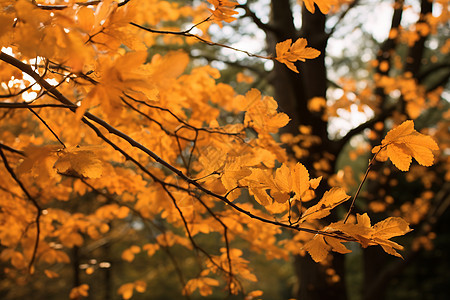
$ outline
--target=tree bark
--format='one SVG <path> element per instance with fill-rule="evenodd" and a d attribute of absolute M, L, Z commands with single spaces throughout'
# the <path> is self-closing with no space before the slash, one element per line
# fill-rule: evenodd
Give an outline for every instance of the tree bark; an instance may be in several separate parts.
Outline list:
<path fill-rule="evenodd" d="M 289 125 L 282 129 L 281 133 L 290 133 L 295 135 L 299 133 L 298 129 L 300 125 L 309 126 L 312 130 L 313 135 L 320 137 L 323 142 L 308 149 L 310 153 L 302 162 L 310 171 L 311 178 L 318 176 L 313 167 L 313 163 L 324 158 L 330 150 L 330 142 L 327 131 L 327 122 L 321 119 L 322 114 L 308 111 L 308 101 L 314 97 L 326 97 L 327 83 L 327 76 L 325 64 L 325 52 L 328 36 L 325 31 L 325 24 L 326 16 L 320 13 L 318 8 L 314 15 L 303 9 L 302 17 L 302 28 L 299 32 L 294 25 L 290 0 L 273 0 L 271 4 L 271 19 L 270 26 L 274 29 L 273 33 L 267 35 L 267 41 L 270 52 L 275 53 L 275 44 L 290 39 L 294 41 L 300 38 L 306 38 L 309 46 L 318 50 L 322 53 L 318 58 L 299 65 L 300 74 L 293 72 L 282 64 L 275 62 L 272 76 L 275 98 L 279 105 L 280 110 L 288 114 L 291 119 Z M 342 300 L 347 299 L 344 268 L 345 262 L 343 255 L 333 255 L 331 266 L 324 266 L 313 261 L 310 256 L 295 256 L 294 265 L 299 282 L 297 295 L 298 299 L 307 300 L 316 300 L 327 299 Z M 329 267 L 333 268 L 340 279 L 333 283 L 326 271 Z M 317 191 L 319 198 L 328 187 L 325 181 Z M 330 174 L 334 171 L 335 161 L 330 161 Z"/>

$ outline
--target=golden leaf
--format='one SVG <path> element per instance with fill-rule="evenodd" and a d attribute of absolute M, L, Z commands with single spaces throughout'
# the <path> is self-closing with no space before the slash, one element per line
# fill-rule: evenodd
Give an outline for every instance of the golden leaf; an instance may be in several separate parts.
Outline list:
<path fill-rule="evenodd" d="M 300 37 L 293 45 L 291 39 L 289 39 L 276 44 L 276 57 L 275 59 L 281 63 L 284 63 L 288 68 L 297 73 L 299 72 L 294 64 L 297 61 L 303 61 L 303 62 L 307 59 L 312 59 L 317 57 L 320 55 L 320 51 L 310 47 L 306 47 L 307 43 L 306 39 Z"/>
<path fill-rule="evenodd" d="M 80 299 L 80 297 L 87 297 L 88 295 L 89 285 L 85 284 L 81 284 L 80 286 L 75 287 L 71 289 L 70 296 L 69 294 L 70 299 Z"/>
<path fill-rule="evenodd" d="M 123 251 L 121 257 L 124 260 L 130 262 L 134 260 L 135 256 L 135 254 L 139 253 L 141 250 L 141 248 L 135 245 L 134 245 L 129 248 Z"/>
<path fill-rule="evenodd" d="M 321 235 L 316 235 L 316 236 L 305 244 L 304 249 L 310 254 L 312 258 L 315 262 L 316 262 L 324 261 L 332 247 L 326 244 L 323 236 Z"/>
<path fill-rule="evenodd" d="M 343 188 L 335 187 L 330 190 L 326 192 L 320 201 L 315 205 L 309 208 L 303 213 L 301 217 L 301 221 L 319 219 L 326 217 L 330 214 L 330 210 L 348 200 L 350 196 L 346 194 L 345 190 Z"/>
<path fill-rule="evenodd" d="M 79 176 L 89 178 L 100 178 L 103 172 L 103 162 L 99 158 L 98 152 L 100 151 L 101 147 L 74 147 L 65 149 L 59 152 L 59 159 L 55 162 L 54 166 L 60 174 L 65 174 Z"/>
<path fill-rule="evenodd" d="M 319 7 L 320 11 L 324 14 L 326 14 L 329 12 L 332 5 L 337 3 L 337 1 L 333 0 L 303 0 L 303 2 L 305 5 L 306 9 L 310 12 L 314 14 L 315 12 L 315 8 L 314 4 L 315 4 Z"/>
<path fill-rule="evenodd" d="M 294 168 L 292 172 L 292 191 L 295 192 L 295 199 L 301 200 L 300 199 L 309 188 L 310 187 L 309 178 L 309 173 L 305 166 L 301 163 L 297 163 Z"/>
<path fill-rule="evenodd" d="M 207 9 L 212 13 L 213 17 L 212 19 L 217 22 L 219 26 L 222 27 L 222 25 L 219 21 L 224 21 L 228 23 L 232 22 L 232 21 L 236 20 L 236 18 L 232 16 L 238 14 L 238 12 L 234 11 L 236 5 L 239 5 L 239 3 L 235 1 L 225 0 L 208 0 L 208 2 L 214 5 L 214 9 Z"/>
<path fill-rule="evenodd" d="M 121 285 L 118 290 L 117 293 L 122 296 L 123 299 L 129 299 L 131 298 L 133 294 L 134 284 L 132 283 L 127 283 L 122 285 Z"/>
<path fill-rule="evenodd" d="M 408 171 L 413 157 L 420 164 L 424 166 L 431 166 L 434 161 L 434 156 L 431 150 L 439 150 L 439 148 L 435 141 L 429 136 L 424 135 L 414 130 L 414 124 L 412 120 L 407 120 L 397 127 L 389 131 L 384 139 L 382 140 L 381 145 L 377 146 L 372 149 L 372 153 L 377 153 L 377 159 L 385 161 L 388 157 L 398 169 L 402 171 Z"/>

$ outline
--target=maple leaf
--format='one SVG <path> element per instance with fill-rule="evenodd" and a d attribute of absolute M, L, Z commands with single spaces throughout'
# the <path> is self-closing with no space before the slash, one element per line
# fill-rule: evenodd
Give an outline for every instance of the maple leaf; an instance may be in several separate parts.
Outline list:
<path fill-rule="evenodd" d="M 82 284 L 78 286 L 73 288 L 72 287 L 69 297 L 71 299 L 79 299 L 82 297 L 88 297 L 88 295 L 89 285 L 85 284 Z"/>
<path fill-rule="evenodd" d="M 28 173 L 32 175 L 35 178 L 39 178 L 41 182 L 46 183 L 50 183 L 52 179 L 58 176 L 53 167 L 54 164 L 57 159 L 57 151 L 61 147 L 53 145 L 48 145 L 42 147 L 30 146 L 25 149 L 26 158 L 23 161 L 19 166 L 17 170 L 18 175 L 24 175 Z"/>
<path fill-rule="evenodd" d="M 212 294 L 212 286 L 218 286 L 219 282 L 215 279 L 208 277 L 201 277 L 199 278 L 195 278 L 188 281 L 183 291 L 184 296 L 185 295 L 189 295 L 193 293 L 197 288 L 202 296 L 207 296 L 211 294 Z"/>
<path fill-rule="evenodd" d="M 393 249 L 403 250 L 402 246 L 389 240 L 391 238 L 397 236 L 403 235 L 411 231 L 408 223 L 404 219 L 393 217 L 389 218 L 379 222 L 373 226 L 373 232 L 371 237 L 374 242 L 382 247 L 385 252 L 387 253 L 401 258 L 402 256 Z"/>
<path fill-rule="evenodd" d="M 239 3 L 235 1 L 231 0 L 208 0 L 208 2 L 212 4 L 214 7 L 214 9 L 207 9 L 212 13 L 213 17 L 213 20 L 221 27 L 223 26 L 220 21 L 223 21 L 229 23 L 237 19 L 238 18 L 236 18 L 232 16 L 238 14 L 238 12 L 234 11 L 236 5 L 239 5 Z"/>
<path fill-rule="evenodd" d="M 86 146 L 82 147 L 74 147 L 65 149 L 59 152 L 59 159 L 55 163 L 53 167 L 57 169 L 58 173 L 64 174 L 75 175 L 88 178 L 100 178 L 102 174 L 103 170 L 103 162 L 99 158 L 98 151 L 101 149 L 98 147 L 91 147 Z"/>
<path fill-rule="evenodd" d="M 258 168 L 251 168 L 252 173 L 245 178 L 250 192 L 255 198 L 257 202 L 264 206 L 272 204 L 273 200 L 271 196 L 266 191 L 275 188 L 275 183 L 274 185 L 273 179 L 271 175 L 267 170 L 263 170 Z"/>
<path fill-rule="evenodd" d="M 141 250 L 141 248 L 139 246 L 133 245 L 131 247 L 123 251 L 121 257 L 122 259 L 127 261 L 130 262 L 134 260 L 135 256 L 135 254 L 139 253 Z"/>
<path fill-rule="evenodd" d="M 320 219 L 325 217 L 329 215 L 331 210 L 337 206 L 350 199 L 350 196 L 346 194 L 344 188 L 335 187 L 330 190 L 326 192 L 320 201 L 315 205 L 309 208 L 302 214 L 301 218 L 301 222 L 308 220 Z"/>
<path fill-rule="evenodd" d="M 297 73 L 299 73 L 294 63 L 297 61 L 301 61 L 303 62 L 307 59 L 314 59 L 320 55 L 320 51 L 310 47 L 306 47 L 307 43 L 306 39 L 300 38 L 292 44 L 292 40 L 290 39 L 277 43 L 276 48 L 276 57 L 275 59 L 281 63 L 284 63 L 288 68 Z"/>
<path fill-rule="evenodd" d="M 332 223 L 322 231 L 331 233 L 336 232 L 343 233 L 349 237 L 353 238 L 361 244 L 365 248 L 374 245 L 380 245 L 386 253 L 402 258 L 396 250 L 403 250 L 402 246 L 394 242 L 389 240 L 390 238 L 403 235 L 411 231 L 408 223 L 403 219 L 396 217 L 391 217 L 379 222 L 372 227 L 369 216 L 366 213 L 362 215 L 357 214 L 357 224 L 340 222 Z M 341 253 L 348 253 L 352 251 L 348 249 L 341 243 L 347 242 L 330 236 L 324 236 L 318 234 L 304 245 L 304 249 L 310 254 L 314 261 L 319 262 L 325 260 L 329 251 Z"/>
<path fill-rule="evenodd" d="M 241 110 L 246 111 L 244 122 L 246 125 L 250 126 L 259 132 L 275 133 L 289 122 L 289 118 L 286 114 L 277 112 L 278 105 L 276 101 L 271 97 L 266 96 L 261 98 L 261 92 L 254 88 L 247 92 L 245 96 L 239 96 L 235 99 L 238 103 L 238 108 Z"/>
<path fill-rule="evenodd" d="M 282 194 L 289 195 L 293 193 L 292 200 L 298 200 L 307 201 L 305 196 L 319 185 L 321 178 L 310 179 L 308 171 L 304 165 L 298 162 L 291 170 L 286 164 L 282 164 L 280 168 L 277 169 L 275 173 L 274 180 L 275 187 L 273 192 L 274 198 L 277 202 L 282 203 L 291 197 L 286 197 Z"/>
<path fill-rule="evenodd" d="M 145 292 L 146 288 L 146 284 L 144 281 L 140 280 L 136 280 L 135 282 L 127 283 L 120 286 L 117 292 L 121 295 L 123 299 L 130 299 L 133 295 L 133 291 L 135 290 L 140 293 L 141 293 Z"/>
<path fill-rule="evenodd" d="M 227 161 L 225 165 L 223 170 L 223 174 L 221 178 L 222 183 L 227 190 L 229 190 L 236 187 L 239 180 L 251 174 L 251 170 L 247 167 L 245 165 L 241 157 L 235 157 L 237 158 L 232 158 Z"/>
<path fill-rule="evenodd" d="M 369 216 L 366 213 L 362 215 L 357 214 L 357 224 L 345 223 L 341 221 L 336 223 L 332 223 L 329 227 L 333 229 L 344 233 L 356 239 L 364 248 L 373 245 L 380 245 L 386 253 L 399 257 L 402 256 L 394 250 L 403 250 L 402 246 L 389 240 L 390 238 L 403 235 L 411 231 L 408 223 L 401 218 L 393 217 L 388 218 L 379 222 L 372 227 Z"/>
<path fill-rule="evenodd" d="M 398 169 L 402 171 L 408 171 L 413 157 L 420 164 L 424 166 L 431 166 L 434 161 L 434 156 L 431 150 L 439 150 L 439 148 L 435 141 L 430 137 L 422 134 L 414 130 L 414 123 L 412 120 L 408 120 L 388 132 L 386 136 L 382 141 L 381 144 L 372 149 L 372 153 L 377 153 L 377 160 L 386 161 L 388 157 Z"/>
<path fill-rule="evenodd" d="M 342 244 L 342 240 L 317 234 L 314 238 L 309 241 L 304 245 L 304 249 L 311 255 L 312 259 L 316 262 L 320 262 L 325 260 L 329 252 L 332 251 L 337 252 L 343 254 L 353 252 L 348 249 Z"/>

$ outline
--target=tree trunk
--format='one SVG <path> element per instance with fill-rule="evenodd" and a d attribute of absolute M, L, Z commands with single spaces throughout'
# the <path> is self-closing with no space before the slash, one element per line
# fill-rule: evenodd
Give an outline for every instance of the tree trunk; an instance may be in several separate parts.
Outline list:
<path fill-rule="evenodd" d="M 290 39 L 294 41 L 300 38 L 306 38 L 310 46 L 320 51 L 321 55 L 315 59 L 299 65 L 300 74 L 295 73 L 282 64 L 275 62 L 271 82 L 274 88 L 275 98 L 278 102 L 280 110 L 288 114 L 291 120 L 288 126 L 282 129 L 280 133 L 290 133 L 295 135 L 299 133 L 298 129 L 300 125 L 309 126 L 312 130 L 313 135 L 320 137 L 323 142 L 308 149 L 310 153 L 302 162 L 310 171 L 311 178 L 320 175 L 313 169 L 313 163 L 325 158 L 330 150 L 330 142 L 327 131 L 327 122 L 321 119 L 321 114 L 308 111 L 308 101 L 314 97 L 325 97 L 327 88 L 327 77 L 325 65 L 325 50 L 328 36 L 325 31 L 325 23 L 326 17 L 317 10 L 314 15 L 304 9 L 302 15 L 302 28 L 299 32 L 294 25 L 290 0 L 273 0 L 271 6 L 271 26 L 274 30 L 267 36 L 269 52 L 275 53 L 275 44 Z M 299 281 L 297 299 L 310 300 L 328 299 L 343 300 L 347 299 L 344 274 L 344 255 L 333 255 L 331 266 L 324 266 L 313 261 L 310 256 L 295 256 L 294 261 L 294 266 Z M 324 180 L 317 191 L 319 198 L 328 187 Z M 334 282 L 326 272 L 331 267 L 337 275 Z M 330 166 L 329 173 L 334 173 L 335 160 L 329 162 Z"/>

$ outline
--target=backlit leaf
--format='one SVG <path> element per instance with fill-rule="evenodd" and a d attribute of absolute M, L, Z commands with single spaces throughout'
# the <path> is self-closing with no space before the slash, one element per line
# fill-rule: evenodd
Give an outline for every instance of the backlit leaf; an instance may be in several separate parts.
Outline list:
<path fill-rule="evenodd" d="M 431 150 L 439 150 L 439 148 L 435 141 L 430 137 L 422 134 L 414 130 L 414 124 L 412 120 L 407 120 L 397 127 L 389 131 L 386 136 L 382 141 L 380 145 L 373 148 L 372 152 L 377 153 L 377 158 L 383 161 L 389 157 L 393 164 L 401 171 L 408 171 L 413 158 L 415 158 L 418 163 L 425 166 L 431 166 L 434 161 L 434 156 Z"/>
<path fill-rule="evenodd" d="M 299 73 L 294 63 L 297 61 L 303 61 L 303 62 L 307 59 L 312 59 L 317 57 L 320 55 L 320 51 L 310 47 L 306 47 L 307 43 L 306 39 L 300 37 L 293 45 L 291 39 L 289 39 L 276 44 L 276 57 L 275 59 L 281 63 L 283 63 L 294 72 Z"/>

